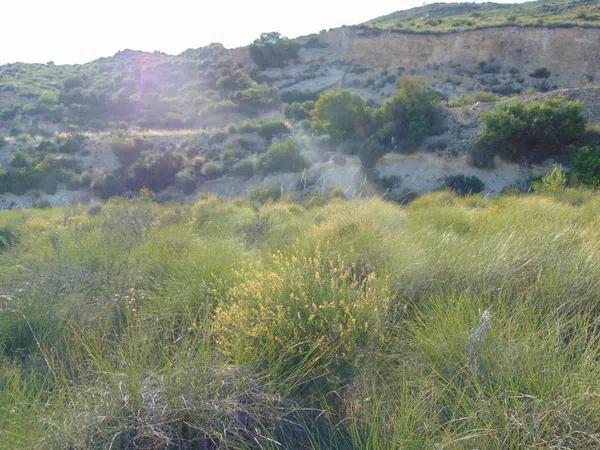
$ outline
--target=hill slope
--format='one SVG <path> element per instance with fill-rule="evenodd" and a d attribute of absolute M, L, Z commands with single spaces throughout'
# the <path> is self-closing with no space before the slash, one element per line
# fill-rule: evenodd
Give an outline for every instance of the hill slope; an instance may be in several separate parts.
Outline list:
<path fill-rule="evenodd" d="M 421 32 L 438 32 L 461 31 L 498 26 L 514 25 L 519 26 L 569 26 L 596 27 L 600 26 L 600 5 L 594 0 L 541 0 L 517 4 L 479 3 L 458 3 L 454 4 L 436 3 L 404 11 L 397 12 L 365 22 L 367 26 L 387 30 L 397 30 Z"/>

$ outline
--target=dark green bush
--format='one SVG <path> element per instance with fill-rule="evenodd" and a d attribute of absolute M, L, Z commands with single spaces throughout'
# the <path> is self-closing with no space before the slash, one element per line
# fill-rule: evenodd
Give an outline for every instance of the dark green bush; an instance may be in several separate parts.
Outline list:
<path fill-rule="evenodd" d="M 379 139 L 386 145 L 393 148 L 401 148 L 420 144 L 425 137 L 436 133 L 440 130 L 443 118 L 440 104 L 441 98 L 440 94 L 427 88 L 423 80 L 405 78 L 401 78 L 398 93 L 388 100 L 376 111 L 376 117 Z"/>
<path fill-rule="evenodd" d="M 503 157 L 515 161 L 524 160 L 531 161 L 542 160 L 565 149 L 566 145 L 578 142 L 582 139 L 585 129 L 585 120 L 582 114 L 582 103 L 558 99 L 548 99 L 542 102 L 526 103 L 518 101 L 507 104 L 500 105 L 493 111 L 482 116 L 484 127 L 480 140 L 481 145 L 493 147 Z"/>
<path fill-rule="evenodd" d="M 546 79 L 550 77 L 551 73 L 546 67 L 540 67 L 542 68 L 538 68 L 531 73 L 530 74 L 531 77 L 534 78 Z"/>
<path fill-rule="evenodd" d="M 479 64 L 479 68 L 481 72 L 481 73 L 490 74 L 495 74 L 499 73 L 502 67 L 501 65 L 493 61 L 481 61 Z"/>
<path fill-rule="evenodd" d="M 248 179 L 254 175 L 254 164 L 251 160 L 247 159 L 242 159 L 233 165 L 232 169 L 232 173 L 237 176 Z"/>
<path fill-rule="evenodd" d="M 105 172 L 100 172 L 92 180 L 90 186 L 95 194 L 105 199 L 119 195 L 125 192 L 127 189 L 125 182 L 125 174 L 118 172 L 110 174 Z"/>
<path fill-rule="evenodd" d="M 446 177 L 444 181 L 444 187 L 445 187 L 455 192 L 459 195 L 463 196 L 464 195 L 477 194 L 483 191 L 485 186 L 483 182 L 476 176 L 455 175 Z"/>
<path fill-rule="evenodd" d="M 573 180 L 577 182 L 586 185 L 596 187 L 600 186 L 600 147 L 585 146 L 579 149 L 574 156 L 572 163 L 572 170 L 571 174 Z"/>
<path fill-rule="evenodd" d="M 202 170 L 202 174 L 205 178 L 210 179 L 214 179 L 219 177 L 224 174 L 224 167 L 222 163 L 213 161 L 210 161 L 203 165 Z"/>
<path fill-rule="evenodd" d="M 183 168 L 183 161 L 181 157 L 173 153 L 165 153 L 149 151 L 144 151 L 132 166 L 130 166 L 127 172 L 127 186 L 129 190 L 137 191 L 142 188 L 147 188 L 153 191 L 160 191 L 175 183 L 176 174 Z"/>
<path fill-rule="evenodd" d="M 298 172 L 304 170 L 308 165 L 297 142 L 292 139 L 288 139 L 284 141 L 275 143 L 270 146 L 267 152 L 260 156 L 257 162 L 256 168 L 260 173 L 265 174 L 276 172 Z"/>
<path fill-rule="evenodd" d="M 191 194 L 195 190 L 196 186 L 196 173 L 192 167 L 186 167 L 177 173 L 175 179 L 175 185 L 180 189 L 186 194 Z"/>
<path fill-rule="evenodd" d="M 277 109 L 280 107 L 281 103 L 277 89 L 266 85 L 260 85 L 245 90 L 234 93 L 231 98 L 239 108 L 240 112 L 250 115 L 256 115 L 261 112 Z"/>
<path fill-rule="evenodd" d="M 289 39 L 282 37 L 280 33 L 274 32 L 264 33 L 250 45 L 250 55 L 255 64 L 262 68 L 275 67 L 283 67 L 287 61 L 297 58 L 300 48 L 300 44 L 294 40 Z"/>
<path fill-rule="evenodd" d="M 318 131 L 329 134 L 333 138 L 343 141 L 357 138 L 358 137 L 366 137 L 370 133 L 372 121 L 372 115 L 366 103 L 359 95 L 347 90 L 330 91 L 323 95 L 317 100 L 311 113 L 311 121 L 314 128 Z"/>
<path fill-rule="evenodd" d="M 252 80 L 246 73 L 239 69 L 235 69 L 230 71 L 225 72 L 222 76 L 217 79 L 216 84 L 217 88 L 222 90 L 231 91 L 235 91 L 247 89 L 251 87 L 254 84 Z"/>
<path fill-rule="evenodd" d="M 129 166 L 137 160 L 143 150 L 147 149 L 150 146 L 141 139 L 114 137 L 110 142 L 113 152 L 122 165 Z"/>

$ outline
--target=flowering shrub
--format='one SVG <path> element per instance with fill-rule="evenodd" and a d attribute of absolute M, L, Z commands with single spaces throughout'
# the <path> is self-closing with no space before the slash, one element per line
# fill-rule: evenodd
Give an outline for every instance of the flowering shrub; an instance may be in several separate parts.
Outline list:
<path fill-rule="evenodd" d="M 273 270 L 252 269 L 239 274 L 241 282 L 230 289 L 227 304 L 217 309 L 215 324 L 218 348 L 225 354 L 240 363 L 254 362 L 266 369 L 276 378 L 288 380 L 287 386 L 304 387 L 316 383 L 337 384 L 348 380 L 360 353 L 382 339 L 381 314 L 386 308 L 386 293 L 379 289 L 375 274 L 359 279 L 335 260 L 327 260 L 318 253 L 310 257 L 288 256 L 282 253 L 273 254 L 271 262 Z"/>

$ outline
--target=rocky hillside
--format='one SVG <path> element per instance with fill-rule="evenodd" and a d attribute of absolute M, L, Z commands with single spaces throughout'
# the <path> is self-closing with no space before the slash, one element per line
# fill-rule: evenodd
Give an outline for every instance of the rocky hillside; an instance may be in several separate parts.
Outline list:
<path fill-rule="evenodd" d="M 494 194 L 544 173 L 557 161 L 569 164 L 562 151 L 534 161 L 496 159 L 494 168 L 472 165 L 470 153 L 480 140 L 482 129 L 481 113 L 516 100 L 531 104 L 549 97 L 580 100 L 588 131 L 572 145 L 594 142 L 600 118 L 599 90 L 593 86 L 600 71 L 600 24 L 596 2 L 554 1 L 521 5 L 468 4 L 437 4 L 402 12 L 353 27 L 343 27 L 292 40 L 268 33 L 249 47 L 228 50 L 218 44 L 173 55 L 127 51 L 83 65 L 13 64 L 0 67 L 0 192 L 0 208 L 93 201 L 97 197 L 126 194 L 147 186 L 162 198 L 188 198 L 203 190 L 229 195 L 250 195 L 258 189 L 307 193 L 338 188 L 348 196 L 378 193 L 401 199 L 438 188 L 451 176 L 477 177 L 485 185 L 484 192 Z M 442 119 L 435 130 L 401 146 L 373 131 L 369 143 L 357 141 L 352 146 L 319 129 L 309 117 L 315 101 L 325 93 L 343 89 L 358 94 L 375 114 L 397 91 L 399 78 L 425 80 L 428 90 L 436 93 Z M 366 168 L 359 147 L 376 141 L 378 157 Z M 298 151 L 303 163 L 279 166 L 272 161 Z M 449 27 L 468 16 L 473 24 Z"/>

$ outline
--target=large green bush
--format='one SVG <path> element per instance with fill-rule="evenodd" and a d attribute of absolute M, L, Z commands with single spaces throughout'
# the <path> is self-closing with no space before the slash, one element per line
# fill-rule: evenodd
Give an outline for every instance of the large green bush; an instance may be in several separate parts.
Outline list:
<path fill-rule="evenodd" d="M 280 33 L 273 32 L 269 33 L 264 33 L 250 45 L 250 55 L 253 61 L 261 68 L 276 67 L 282 67 L 288 61 L 297 58 L 300 47 L 297 41 L 282 37 Z"/>
<path fill-rule="evenodd" d="M 423 80 L 402 77 L 399 82 L 399 91 L 379 108 L 376 113 L 376 118 L 379 138 L 389 147 L 400 149 L 420 144 L 426 136 L 434 134 L 440 130 L 443 118 L 440 103 L 441 98 L 440 94 L 428 88 Z"/>
<path fill-rule="evenodd" d="M 585 146 L 585 147 L 580 148 L 574 156 L 572 163 L 572 176 L 576 182 L 591 186 L 597 187 L 600 186 L 600 147 Z"/>
<path fill-rule="evenodd" d="M 484 127 L 480 140 L 480 145 L 493 147 L 497 153 L 506 158 L 514 161 L 525 160 L 529 161 L 542 160 L 564 150 L 567 145 L 580 141 L 584 134 L 586 122 L 582 114 L 583 105 L 579 102 L 569 101 L 561 99 L 548 99 L 542 102 L 524 103 L 520 101 L 500 105 L 494 110 L 482 116 Z"/>
<path fill-rule="evenodd" d="M 308 165 L 306 160 L 302 154 L 300 147 L 296 141 L 292 139 L 274 143 L 270 146 L 266 153 L 260 156 L 256 165 L 256 169 L 261 173 L 266 174 L 274 172 L 298 172 L 304 170 Z"/>
<path fill-rule="evenodd" d="M 348 90 L 340 90 L 326 93 L 319 97 L 311 113 L 311 120 L 314 127 L 319 131 L 328 134 L 335 139 L 342 140 L 348 140 L 363 136 L 364 137 L 368 135 L 371 129 L 372 118 L 371 113 L 366 103 L 359 95 Z"/>
<path fill-rule="evenodd" d="M 132 166 L 130 166 L 127 172 L 127 185 L 130 190 L 136 191 L 144 187 L 156 191 L 162 190 L 175 183 L 176 175 L 183 167 L 183 161 L 181 156 L 171 153 L 163 153 L 155 151 L 144 151 Z"/>

